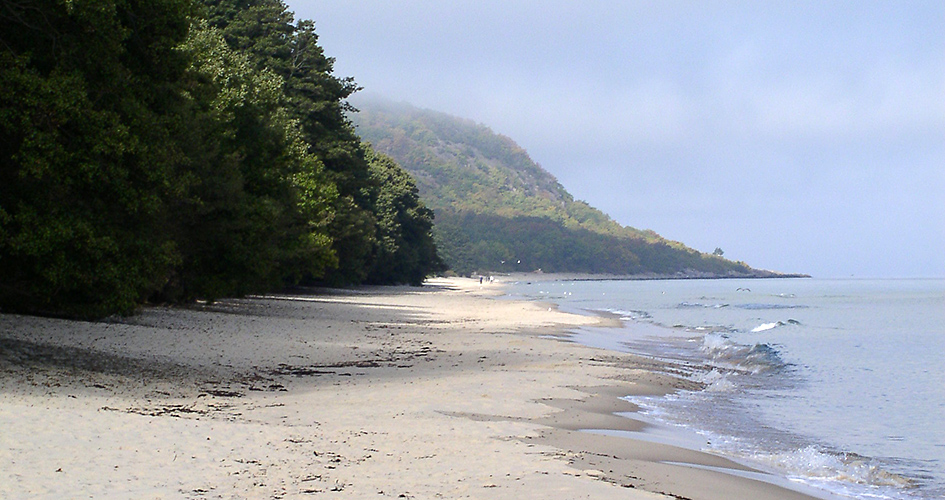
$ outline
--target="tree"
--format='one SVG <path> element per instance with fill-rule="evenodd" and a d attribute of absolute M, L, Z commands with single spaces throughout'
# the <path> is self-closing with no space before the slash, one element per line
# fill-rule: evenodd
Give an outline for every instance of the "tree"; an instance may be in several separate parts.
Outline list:
<path fill-rule="evenodd" d="M 410 178 L 394 165 L 378 167 L 384 174 L 377 178 L 345 113 L 354 82 L 332 76 L 332 60 L 323 55 L 311 22 L 292 23 L 292 15 L 279 0 L 208 0 L 209 21 L 200 20 L 192 0 L 0 0 L 0 171 L 0 309 L 91 318 L 130 311 L 146 300 L 180 302 L 265 291 L 304 279 L 364 280 L 417 282 L 417 275 L 437 263 L 428 232 L 433 215 L 420 204 Z M 377 236 L 381 230 L 392 245 L 384 246 L 384 266 L 375 261 L 382 255 Z"/>
<path fill-rule="evenodd" d="M 378 242 L 372 268 L 366 280 L 375 283 L 402 283 L 420 285 L 427 275 L 446 269 L 438 256 L 432 233 L 434 219 L 433 212 L 422 203 L 414 180 L 390 157 L 376 153 L 366 146 L 372 178 L 380 188 L 377 196 L 376 209 L 378 221 Z"/>
<path fill-rule="evenodd" d="M 175 120 L 177 84 L 188 62 L 175 48 L 188 35 L 190 3 L 184 0 L 158 0 L 142 3 L 120 0 L 62 2 L 51 0 L 0 3 L 4 28 L 0 34 L 0 307 L 10 310 L 92 317 L 118 312 L 127 313 L 163 280 L 176 261 L 174 245 L 163 230 L 164 202 L 178 153 L 174 147 L 154 147 L 170 141 L 168 124 Z"/>
<path fill-rule="evenodd" d="M 300 131 L 309 151 L 324 165 L 327 176 L 339 189 L 332 206 L 333 217 L 328 221 L 327 228 L 337 260 L 337 267 L 326 271 L 324 280 L 336 284 L 369 281 L 383 283 L 386 276 L 399 275 L 375 272 L 383 267 L 378 265 L 379 249 L 387 247 L 381 240 L 386 229 L 384 220 L 391 221 L 390 214 L 380 213 L 391 208 L 378 206 L 379 198 L 388 187 L 378 183 L 379 178 L 369 164 L 368 153 L 347 117 L 346 112 L 354 110 L 345 101 L 358 88 L 351 78 L 339 78 L 333 75 L 333 60 L 325 55 L 311 21 L 300 21 L 294 24 L 292 15 L 281 0 L 205 0 L 209 13 L 210 24 L 219 28 L 231 49 L 247 54 L 257 71 L 270 71 L 283 79 L 283 89 L 286 101 L 285 108 L 300 125 Z M 434 252 L 429 264 L 432 269 L 437 266 Z M 402 214 L 409 219 L 423 216 Z M 399 256 L 411 254 L 394 252 Z"/>
<path fill-rule="evenodd" d="M 328 228 L 339 193 L 286 107 L 283 79 L 271 71 L 258 70 L 245 55 L 230 50 L 219 33 L 204 23 L 194 23 L 191 0 L 0 1 L 0 18 L 6 23 L 0 35 L 0 307 L 9 310 L 93 318 L 115 313 L 128 313 L 147 298 L 182 301 L 267 290 L 306 276 L 321 276 L 335 262 Z"/>
<path fill-rule="evenodd" d="M 229 48 L 219 31 L 199 21 L 183 49 L 192 56 L 190 97 L 196 110 L 189 131 L 187 174 L 189 183 L 175 202 L 173 226 L 183 260 L 173 279 L 160 295 L 164 299 L 187 300 L 199 297 L 211 299 L 272 289 L 307 275 L 320 276 L 334 261 L 327 229 L 332 204 L 337 195 L 334 185 L 327 179 L 319 160 L 309 153 L 296 123 L 283 108 L 282 79 L 268 70 L 257 71 L 246 56 Z"/>

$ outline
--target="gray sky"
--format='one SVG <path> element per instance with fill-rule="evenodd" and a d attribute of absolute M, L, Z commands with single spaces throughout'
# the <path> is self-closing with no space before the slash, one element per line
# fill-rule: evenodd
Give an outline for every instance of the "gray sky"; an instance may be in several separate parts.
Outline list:
<path fill-rule="evenodd" d="M 721 246 L 727 257 L 761 268 L 810 273 L 818 277 L 945 277 L 945 1 L 638 1 L 409 1 L 287 0 L 299 18 L 314 19 L 325 52 L 336 59 L 336 75 L 353 77 L 366 91 L 477 121 L 515 140 L 572 193 L 626 225 L 650 229 L 705 252 Z"/>

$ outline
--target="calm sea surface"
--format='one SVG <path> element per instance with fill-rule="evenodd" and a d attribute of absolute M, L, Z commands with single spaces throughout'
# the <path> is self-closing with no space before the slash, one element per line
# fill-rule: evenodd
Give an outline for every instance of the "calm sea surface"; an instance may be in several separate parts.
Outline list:
<path fill-rule="evenodd" d="M 651 356 L 672 362 L 689 377 L 707 384 L 705 390 L 662 397 L 632 399 L 644 409 L 644 417 L 687 433 L 698 434 L 705 449 L 746 461 L 790 480 L 837 495 L 859 498 L 923 499 L 945 498 L 945 280 L 842 280 L 786 279 L 778 280 L 721 280 L 520 282 L 509 287 L 509 295 L 558 303 L 563 310 L 612 312 L 624 318 L 625 328 L 585 329 L 575 334 L 575 340 L 589 345 Z"/>

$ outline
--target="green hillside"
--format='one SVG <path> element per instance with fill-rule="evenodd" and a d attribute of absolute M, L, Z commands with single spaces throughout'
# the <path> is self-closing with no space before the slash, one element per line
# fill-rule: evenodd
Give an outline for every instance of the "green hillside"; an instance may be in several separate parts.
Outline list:
<path fill-rule="evenodd" d="M 754 270 L 745 264 L 698 252 L 680 243 L 667 240 L 652 231 L 622 226 L 600 211 L 579 200 L 575 200 L 555 178 L 532 160 L 527 153 L 511 139 L 495 133 L 485 126 L 445 114 L 373 98 L 355 102 L 360 111 L 350 115 L 359 135 L 378 151 L 391 156 L 415 178 L 423 201 L 436 213 L 435 240 L 443 259 L 456 273 L 533 271 L 634 275 L 734 276 L 759 276 L 767 273 Z"/>

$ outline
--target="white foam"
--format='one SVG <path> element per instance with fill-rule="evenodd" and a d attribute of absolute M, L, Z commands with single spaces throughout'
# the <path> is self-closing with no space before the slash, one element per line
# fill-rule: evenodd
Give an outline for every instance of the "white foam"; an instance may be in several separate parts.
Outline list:
<path fill-rule="evenodd" d="M 702 350 L 713 363 L 723 367 L 741 372 L 754 373 L 760 373 L 780 368 L 784 365 L 775 349 L 765 344 L 744 345 L 733 342 L 726 335 L 713 333 L 704 336 Z"/>
<path fill-rule="evenodd" d="M 792 451 L 777 453 L 756 453 L 750 459 L 775 468 L 800 481 L 815 484 L 826 489 L 848 493 L 858 491 L 860 496 L 865 492 L 858 487 L 865 487 L 873 498 L 904 498 L 902 490 L 916 486 L 909 479 L 882 469 L 869 458 L 853 454 L 839 454 L 823 452 L 812 445 Z"/>
<path fill-rule="evenodd" d="M 773 329 L 779 326 L 781 322 L 774 322 L 772 323 L 765 323 L 756 327 L 751 330 L 752 333 L 756 333 Z"/>
<path fill-rule="evenodd" d="M 704 390 L 710 392 L 726 392 L 735 388 L 735 384 L 729 379 L 729 374 L 713 369 L 712 371 L 704 373 L 696 377 L 696 380 L 707 385 Z"/>

